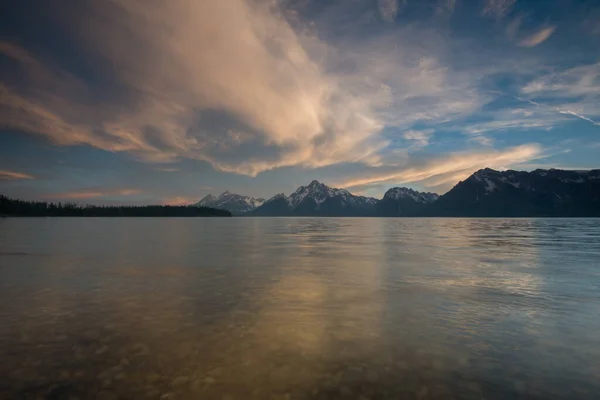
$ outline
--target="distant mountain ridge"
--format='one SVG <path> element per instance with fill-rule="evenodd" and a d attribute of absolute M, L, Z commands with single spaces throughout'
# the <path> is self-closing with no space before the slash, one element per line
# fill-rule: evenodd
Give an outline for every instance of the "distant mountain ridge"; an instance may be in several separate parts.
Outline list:
<path fill-rule="evenodd" d="M 276 195 L 267 200 L 238 195 L 226 192 L 218 197 L 210 195 L 203 198 L 197 205 L 224 209 L 238 215 L 265 216 L 348 216 L 415 217 L 424 216 L 437 217 L 441 216 L 456 217 L 521 217 L 600 216 L 600 170 L 574 171 L 553 169 L 528 172 L 511 170 L 501 171 L 486 168 L 477 171 L 442 196 L 434 193 L 422 192 L 403 187 L 394 187 L 388 190 L 381 199 L 355 195 L 344 189 L 332 188 L 316 180 L 300 187 L 288 196 L 282 193 Z"/>
<path fill-rule="evenodd" d="M 409 188 L 401 187 L 395 187 L 388 190 L 380 201 L 376 204 L 376 214 L 379 216 L 418 216 L 427 214 L 428 206 L 438 200 L 440 196 L 435 193 L 423 192 L 419 192 Z"/>
<path fill-rule="evenodd" d="M 201 199 L 198 203 L 193 204 L 197 206 L 214 208 L 227 210 L 234 214 L 243 214 L 252 211 L 264 203 L 266 201 L 261 198 L 256 198 L 232 193 L 227 190 L 217 197 L 210 194 Z"/>
<path fill-rule="evenodd" d="M 252 215 L 273 216 L 287 216 L 291 215 L 304 216 L 365 216 L 374 215 L 374 206 L 378 201 L 376 198 L 352 195 L 351 193 L 343 189 L 332 188 L 315 180 L 307 185 L 299 187 L 294 193 L 287 197 L 283 194 L 277 194 L 263 204 L 251 213 Z"/>

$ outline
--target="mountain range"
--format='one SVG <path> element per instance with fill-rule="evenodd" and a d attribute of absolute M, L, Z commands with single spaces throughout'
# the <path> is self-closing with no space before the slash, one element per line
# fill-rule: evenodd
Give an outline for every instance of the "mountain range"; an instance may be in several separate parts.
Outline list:
<path fill-rule="evenodd" d="M 265 199 L 247 196 L 231 193 L 227 191 L 216 197 L 210 194 L 201 199 L 198 203 L 194 204 L 195 206 L 215 208 L 218 209 L 224 209 L 236 215 L 247 213 L 254 210 L 265 202 Z"/>
<path fill-rule="evenodd" d="M 299 188 L 289 196 L 278 194 L 267 200 L 225 192 L 217 197 L 208 195 L 195 205 L 224 209 L 236 215 L 267 216 L 395 216 L 496 217 L 575 217 L 600 216 L 600 170 L 578 171 L 551 169 L 528 172 L 520 171 L 498 171 L 487 168 L 479 170 L 463 181 L 459 182 L 449 191 L 443 195 L 417 191 L 403 187 L 395 187 L 388 190 L 381 199 L 354 195 L 344 189 L 332 188 L 315 180 Z"/>

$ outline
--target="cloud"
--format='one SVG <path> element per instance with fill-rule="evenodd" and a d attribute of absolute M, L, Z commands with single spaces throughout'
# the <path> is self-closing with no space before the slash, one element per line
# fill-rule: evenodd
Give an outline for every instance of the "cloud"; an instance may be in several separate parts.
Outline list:
<path fill-rule="evenodd" d="M 112 152 L 127 152 L 146 162 L 171 162 L 184 158 L 208 161 L 217 170 L 253 176 L 270 169 L 289 166 L 314 168 L 348 162 L 378 165 L 383 162 L 382 153 L 390 143 L 380 132 L 386 125 L 406 130 L 419 121 L 432 123 L 448 121 L 472 113 L 489 100 L 477 90 L 478 71 L 453 71 L 437 55 L 447 51 L 445 34 L 434 28 L 406 26 L 388 34 L 354 40 L 324 43 L 308 25 L 291 26 L 275 3 L 256 3 L 238 0 L 224 2 L 182 0 L 142 3 L 119 0 L 100 2 L 82 0 L 70 13 L 71 18 L 65 22 L 85 45 L 81 50 L 82 56 L 98 60 L 94 70 L 97 80 L 111 82 L 116 86 L 101 92 L 86 80 L 13 44 L 4 44 L 0 51 L 19 65 L 26 80 L 22 86 L 9 80 L 0 81 L 0 122 L 6 127 L 45 136 L 58 145 L 88 145 Z M 379 2 L 389 17 L 398 11 L 404 2 Z"/>
<path fill-rule="evenodd" d="M 600 126 L 600 122 L 597 122 L 589 118 L 579 114 L 571 110 L 560 110 L 558 111 L 562 114 L 566 114 L 574 116 L 581 119 L 589 122 L 597 126 Z"/>
<path fill-rule="evenodd" d="M 5 181 L 24 180 L 28 180 L 35 179 L 34 176 L 27 174 L 13 171 L 5 170 L 0 170 L 0 181 Z"/>
<path fill-rule="evenodd" d="M 393 22 L 396 18 L 398 14 L 400 7 L 406 3 L 406 0 L 378 0 L 378 6 L 380 15 L 383 20 L 387 22 Z"/>
<path fill-rule="evenodd" d="M 66 192 L 47 195 L 46 198 L 53 199 L 88 199 L 100 197 L 104 197 L 105 193 L 100 191 L 81 191 L 77 192 Z"/>
<path fill-rule="evenodd" d="M 121 196 L 130 196 L 142 193 L 142 191 L 138 189 L 120 189 L 113 192 L 108 192 L 111 194 L 115 194 Z"/>
<path fill-rule="evenodd" d="M 485 146 L 492 147 L 494 143 L 493 139 L 487 136 L 479 134 L 470 137 L 468 141 L 476 143 L 483 146 Z"/>
<path fill-rule="evenodd" d="M 259 5 L 240 0 L 225 2 L 178 0 L 169 3 L 155 2 L 145 4 L 115 0 L 101 3 L 87 2 L 77 10 L 86 10 L 76 17 L 81 36 L 90 51 L 113 67 L 120 84 L 133 98 L 128 105 L 117 99 L 113 105 L 82 103 L 81 98 L 93 98 L 93 90 L 82 81 L 49 64 L 44 64 L 33 57 L 14 57 L 31 76 L 44 77 L 33 83 L 37 88 L 32 94 L 4 83 L 2 87 L 2 126 L 44 135 L 60 145 L 88 144 L 109 151 L 128 151 L 149 162 L 169 162 L 181 157 L 207 160 L 217 169 L 252 175 L 271 168 L 292 165 L 318 166 L 369 157 L 383 145 L 376 136 L 383 125 L 373 114 L 369 101 L 361 99 L 357 90 L 337 77 L 327 75 L 305 48 L 322 45 L 316 38 L 298 35 L 272 5 Z M 197 130 L 198 112 L 203 110 L 225 110 L 247 130 L 239 133 L 260 153 L 259 147 L 270 146 L 278 148 L 277 154 L 269 159 L 235 158 L 222 146 L 220 132 L 213 129 Z M 61 90 L 63 80 L 77 88 L 77 93 Z M 11 52 L 1 49 L 6 54 L 28 54 L 25 50 L 13 51 L 16 45 L 10 45 Z M 329 151 L 319 151 L 320 143 L 327 143 Z M 378 93 L 359 93 L 374 100 Z"/>
<path fill-rule="evenodd" d="M 82 44 L 81 55 L 95 61 L 92 72 L 96 81 L 108 82 L 111 87 L 103 91 L 66 68 L 12 43 L 0 48 L 20 69 L 21 82 L 0 77 L 0 123 L 12 128 L 41 135 L 60 145 L 87 145 L 114 152 L 127 152 L 148 163 L 166 163 L 185 158 L 207 161 L 217 170 L 252 176 L 268 170 L 283 167 L 317 168 L 349 163 L 363 166 L 380 177 L 423 167 L 415 159 L 390 148 L 395 140 L 382 134 L 383 127 L 392 127 L 417 150 L 427 146 L 433 133 L 443 134 L 445 127 L 465 132 L 469 141 L 489 147 L 494 143 L 488 132 L 547 127 L 568 118 L 560 113 L 523 107 L 523 113 L 481 111 L 496 95 L 480 89 L 484 78 L 506 72 L 519 74 L 517 67 L 528 62 L 495 53 L 471 56 L 473 42 L 460 40 L 435 24 L 384 25 L 378 18 L 371 18 L 381 30 L 371 35 L 368 29 L 348 39 L 323 32 L 328 21 L 314 27 L 296 14 L 294 21 L 274 2 L 175 0 L 171 2 L 92 1 L 82 0 L 71 10 L 72 16 L 66 23 Z M 405 2 L 380 0 L 370 11 L 385 21 L 394 21 Z M 509 2 L 488 1 L 486 15 L 497 17 L 508 15 Z M 468 173 L 471 164 L 424 178 L 439 180 Z M 454 10 L 455 2 L 437 2 L 446 10 Z M 153 166 L 164 172 L 176 171 L 170 166 Z M 475 113 L 484 117 L 475 122 L 468 120 Z"/>
<path fill-rule="evenodd" d="M 502 99 L 502 103 L 497 103 L 497 107 L 480 111 L 475 118 L 469 117 L 450 122 L 436 128 L 437 133 L 441 136 L 448 132 L 460 132 L 467 136 L 467 142 L 490 147 L 494 146 L 498 137 L 512 132 L 522 134 L 534 130 L 544 130 L 548 131 L 571 120 L 556 109 L 519 96 L 507 98 Z M 519 100 L 523 104 L 514 104 L 513 99 Z M 507 105 L 499 106 L 503 103 Z"/>
<path fill-rule="evenodd" d="M 456 0 L 438 0 L 438 3 L 435 9 L 435 14 L 438 15 L 445 15 L 450 16 L 454 11 L 456 4 Z"/>
<path fill-rule="evenodd" d="M 49 194 L 43 197 L 50 199 L 64 199 L 81 200 L 104 197 L 111 196 L 132 196 L 143 192 L 138 189 L 116 189 L 114 190 L 86 190 L 70 192 L 65 192 Z"/>
<path fill-rule="evenodd" d="M 570 115 L 598 126 L 598 120 L 600 116 L 600 63 L 579 66 L 545 74 L 531 81 L 521 88 L 521 93 L 536 100 L 523 99 L 527 102 L 563 115 Z"/>
<path fill-rule="evenodd" d="M 477 170 L 486 167 L 502 169 L 514 164 L 525 162 L 543 157 L 542 148 L 537 144 L 526 144 L 500 151 L 493 150 L 472 152 L 458 152 L 427 162 L 420 166 L 410 166 L 396 171 L 384 170 L 372 170 L 366 176 L 358 177 L 341 183 L 337 186 L 348 188 L 363 188 L 370 185 L 389 183 L 397 184 L 418 183 L 424 187 L 430 188 L 434 187 L 443 191 L 448 190 L 459 180 L 464 179 Z"/>
<path fill-rule="evenodd" d="M 404 139 L 408 140 L 413 142 L 411 148 L 416 149 L 426 147 L 429 143 L 430 139 L 434 132 L 433 128 L 426 130 L 411 130 L 407 131 L 402 135 Z"/>
<path fill-rule="evenodd" d="M 489 16 L 497 19 L 501 19 L 508 14 L 516 2 L 516 0 L 486 0 L 482 13 L 483 16 Z"/>
<path fill-rule="evenodd" d="M 512 41 L 514 41 L 520 29 L 523 22 L 523 15 L 518 15 L 509 22 L 506 26 L 506 36 Z"/>
<path fill-rule="evenodd" d="M 173 197 L 165 198 L 162 202 L 162 204 L 167 205 L 172 205 L 176 206 L 181 205 L 188 205 L 193 204 L 198 202 L 198 199 L 196 198 L 187 197 L 183 196 L 177 196 Z"/>
<path fill-rule="evenodd" d="M 596 6 L 597 7 L 590 7 L 585 10 L 585 16 L 578 21 L 580 25 L 588 34 L 593 35 L 600 35 L 600 7 Z"/>
<path fill-rule="evenodd" d="M 383 125 L 373 115 L 372 105 L 359 97 L 354 86 L 336 76 L 328 75 L 310 52 L 311 46 L 316 48 L 327 47 L 315 37 L 295 32 L 273 5 L 259 4 L 238 0 L 226 2 L 176 0 L 168 4 L 157 2 L 151 7 L 115 0 L 119 12 L 110 15 L 121 23 L 92 24 L 91 40 L 104 55 L 115 63 L 135 72 L 121 77 L 128 85 L 144 95 L 145 106 L 139 107 L 140 115 L 125 128 L 126 132 L 139 130 L 137 119 L 146 121 L 152 116 L 152 124 L 182 157 L 205 159 L 218 169 L 252 175 L 271 168 L 292 165 L 317 166 L 364 158 L 376 152 L 379 145 L 376 135 Z M 194 110 L 223 110 L 244 128 L 237 131 L 246 140 L 223 147 L 222 134 L 211 129 L 197 131 L 193 128 Z M 120 32 L 122 23 L 140 38 L 139 43 L 126 42 L 116 45 L 108 29 Z M 252 157 L 248 152 L 262 153 L 261 147 L 277 148 L 270 158 Z M 320 143 L 328 144 L 329 152 L 320 151 Z M 147 63 L 147 59 L 161 59 L 160 63 Z M 377 93 L 361 93 L 366 96 L 380 97 Z M 236 151 L 244 147 L 244 154 L 241 158 Z M 138 47 L 136 52 L 129 52 L 133 46 Z"/>
<path fill-rule="evenodd" d="M 545 41 L 555 32 L 556 26 L 551 26 L 542 29 L 526 38 L 518 42 L 518 45 L 524 47 L 534 47 L 540 44 Z"/>
<path fill-rule="evenodd" d="M 593 64 L 583 65 L 559 71 L 548 73 L 537 78 L 531 81 L 521 89 L 522 93 L 533 95 L 544 96 L 550 95 L 563 97 L 594 96 L 600 96 L 600 62 Z"/>
<path fill-rule="evenodd" d="M 451 129 L 457 129 L 462 126 L 461 132 L 473 137 L 492 132 L 522 131 L 534 129 L 550 129 L 569 120 L 553 110 L 549 110 L 545 108 L 533 109 L 535 108 L 516 108 L 514 109 L 504 109 L 482 114 L 482 116 L 490 117 L 488 121 L 464 123 L 465 124 L 456 125 Z"/>

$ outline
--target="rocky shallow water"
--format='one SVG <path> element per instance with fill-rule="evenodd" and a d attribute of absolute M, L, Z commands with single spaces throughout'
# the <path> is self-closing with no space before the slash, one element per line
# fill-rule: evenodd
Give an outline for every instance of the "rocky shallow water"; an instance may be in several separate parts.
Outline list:
<path fill-rule="evenodd" d="M 600 290 L 600 220 L 558 220 L 232 218 L 225 220 L 168 219 L 32 219 L 5 219 L 0 226 L 0 399 L 515 399 L 591 399 L 600 398 Z"/>

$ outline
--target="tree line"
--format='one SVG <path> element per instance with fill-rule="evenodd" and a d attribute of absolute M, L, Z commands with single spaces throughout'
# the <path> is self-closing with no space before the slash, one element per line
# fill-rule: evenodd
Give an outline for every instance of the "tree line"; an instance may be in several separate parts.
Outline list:
<path fill-rule="evenodd" d="M 146 205 L 142 206 L 109 206 L 87 205 L 65 202 L 52 203 L 36 201 L 28 201 L 12 199 L 0 194 L 0 216 L 48 216 L 67 217 L 74 216 L 97 217 L 197 217 L 220 216 L 232 216 L 229 211 L 216 209 L 207 207 L 193 206 Z"/>

